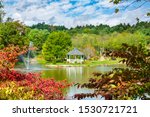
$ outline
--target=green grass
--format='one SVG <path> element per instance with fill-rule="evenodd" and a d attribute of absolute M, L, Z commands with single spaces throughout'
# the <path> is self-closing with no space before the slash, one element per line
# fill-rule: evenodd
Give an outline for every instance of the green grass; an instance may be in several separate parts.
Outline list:
<path fill-rule="evenodd" d="M 43 64 L 47 64 L 48 63 L 45 59 L 41 58 L 37 58 L 38 63 Z"/>
<path fill-rule="evenodd" d="M 92 66 L 105 65 L 110 65 L 119 64 L 119 61 L 122 59 L 117 58 L 119 59 L 113 60 L 109 59 L 101 61 L 87 61 L 84 63 L 88 66 Z"/>
<path fill-rule="evenodd" d="M 76 63 L 72 64 L 74 63 L 61 62 L 63 63 L 58 62 L 60 63 L 52 63 L 45 60 L 41 57 L 38 57 L 37 61 L 38 59 L 38 63 L 45 65 L 54 65 L 58 66 L 56 65 L 60 66 L 63 65 L 61 66 L 66 65 L 70 66 L 68 65 L 73 66 L 91 66 L 106 65 L 110 65 L 119 64 L 119 61 L 122 59 L 118 58 L 116 60 L 112 60 L 109 58 L 106 59 L 102 61 L 96 60 L 87 60 L 82 64 Z"/>

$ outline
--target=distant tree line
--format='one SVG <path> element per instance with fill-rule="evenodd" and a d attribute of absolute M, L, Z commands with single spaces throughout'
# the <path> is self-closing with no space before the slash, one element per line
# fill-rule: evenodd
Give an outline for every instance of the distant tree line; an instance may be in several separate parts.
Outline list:
<path fill-rule="evenodd" d="M 124 31 L 132 33 L 136 32 L 137 30 L 141 31 L 147 35 L 150 35 L 150 31 L 149 26 L 150 28 L 150 22 L 146 21 L 148 22 L 138 21 L 137 19 L 137 23 L 133 25 L 127 24 L 122 24 L 122 23 L 115 26 L 111 27 L 108 25 L 101 24 L 96 26 L 92 25 L 93 24 L 82 26 L 77 26 L 74 28 L 67 29 L 65 26 L 56 26 L 50 25 L 43 23 L 39 23 L 32 26 L 31 25 L 31 29 L 43 29 L 41 30 L 45 29 L 49 31 L 49 32 L 60 31 L 68 31 L 71 35 L 78 34 L 76 33 L 80 34 L 84 33 L 91 34 L 98 34 L 102 35 L 109 34 L 115 32 L 124 32 Z"/>
<path fill-rule="evenodd" d="M 8 21 L 0 23 L 0 48 L 2 48 L 8 45 L 9 44 L 19 45 L 21 47 L 25 45 L 28 46 L 30 40 L 31 41 L 32 41 L 37 48 L 38 53 L 43 55 L 45 59 L 50 61 L 51 59 L 49 58 L 59 58 L 59 60 L 64 60 L 65 54 L 70 50 L 75 47 L 76 47 L 85 53 L 85 55 L 89 58 L 97 56 L 102 52 L 100 51 L 106 49 L 111 50 L 117 50 L 121 48 L 122 43 L 126 43 L 130 45 L 137 45 L 140 43 L 143 45 L 148 45 L 150 42 L 150 22 L 138 22 L 134 25 L 126 24 L 121 24 L 111 27 L 107 25 L 103 25 L 103 24 L 96 26 L 92 25 L 80 26 L 76 26 L 78 27 L 68 29 L 63 26 L 63 28 L 60 26 L 54 26 L 43 23 L 40 23 L 36 25 L 29 27 L 17 21 Z M 64 42 L 66 41 L 71 44 L 66 43 L 66 47 L 60 49 L 62 52 L 57 52 L 59 53 L 53 55 L 53 57 L 49 56 L 46 55 L 46 51 L 50 51 L 52 54 L 53 52 L 48 49 L 50 48 L 45 49 L 46 46 L 50 45 L 49 43 L 55 42 L 56 41 L 53 45 L 52 49 L 58 46 L 62 47 L 62 43 L 56 43 L 59 42 Z M 63 34 L 68 35 L 69 39 L 63 36 Z M 49 37 L 54 34 L 53 38 L 49 38 Z"/>
<path fill-rule="evenodd" d="M 90 25 L 80 26 L 76 26 L 75 28 L 71 28 L 69 29 L 64 26 L 58 26 L 50 25 L 45 23 L 41 23 L 35 24 L 29 27 L 18 21 L 14 21 L 13 19 L 9 18 L 5 21 L 3 19 L 5 13 L 3 7 L 2 1 L 0 1 L 0 49 L 1 49 L 9 45 L 9 44 L 18 45 L 21 47 L 29 45 L 29 41 L 32 41 L 37 49 L 38 53 L 42 55 L 45 60 L 50 61 L 63 61 L 65 58 L 66 53 L 75 47 L 76 47 L 83 52 L 84 52 L 87 57 L 88 58 L 95 57 L 99 56 L 102 51 L 107 50 L 119 50 L 121 47 L 122 43 L 126 43 L 132 46 L 132 45 L 136 45 L 140 44 L 144 46 L 149 46 L 150 44 L 150 22 L 144 22 L 137 18 L 137 23 L 133 25 L 127 24 L 121 24 L 111 27 L 108 25 L 100 24 L 96 26 L 89 24 Z"/>

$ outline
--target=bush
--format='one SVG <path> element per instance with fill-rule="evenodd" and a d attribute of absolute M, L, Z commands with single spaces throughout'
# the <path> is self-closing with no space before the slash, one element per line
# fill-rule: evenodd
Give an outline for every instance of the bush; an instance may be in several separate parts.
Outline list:
<path fill-rule="evenodd" d="M 25 74 L 17 72 L 17 71 L 5 69 L 2 69 L 0 72 L 0 99 L 47 99 L 51 100 L 58 99 L 64 99 L 63 90 L 69 86 L 69 84 L 65 81 L 57 82 L 53 79 L 42 79 L 40 76 L 40 74 L 32 73 L 27 73 Z"/>

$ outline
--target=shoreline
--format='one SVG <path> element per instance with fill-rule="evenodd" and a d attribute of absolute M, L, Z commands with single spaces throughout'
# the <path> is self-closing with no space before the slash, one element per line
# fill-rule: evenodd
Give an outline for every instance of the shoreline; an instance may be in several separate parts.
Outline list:
<path fill-rule="evenodd" d="M 79 64 L 80 63 L 76 63 L 72 64 L 74 63 L 61 62 L 57 63 L 53 63 L 46 61 L 45 60 L 40 58 L 41 59 L 37 58 L 37 63 L 49 68 L 54 68 L 54 67 L 58 68 L 65 67 L 89 67 L 100 66 L 104 66 L 119 65 L 125 65 L 119 61 L 122 59 L 118 58 L 116 60 L 112 60 L 109 58 L 108 58 L 104 60 L 88 60 L 83 63 Z"/>
<path fill-rule="evenodd" d="M 124 65 L 126 64 L 119 63 L 117 64 L 101 64 L 97 65 L 99 64 L 95 65 L 88 65 L 84 64 L 78 65 L 68 65 L 64 64 L 60 65 L 49 64 L 48 66 L 48 64 L 43 66 L 50 67 L 88 67 L 101 66 L 107 66 L 120 65 Z"/>

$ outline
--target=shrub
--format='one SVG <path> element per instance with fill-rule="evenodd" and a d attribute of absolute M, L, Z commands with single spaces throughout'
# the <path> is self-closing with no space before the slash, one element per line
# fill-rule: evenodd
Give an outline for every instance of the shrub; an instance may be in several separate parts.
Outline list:
<path fill-rule="evenodd" d="M 32 73 L 27 73 L 25 74 L 17 72 L 17 71 L 5 69 L 2 69 L 0 72 L 0 99 L 47 99 L 51 100 L 56 99 L 64 99 L 63 90 L 63 89 L 68 87 L 70 85 L 65 81 L 57 82 L 53 79 L 42 79 L 40 76 L 40 74 Z"/>

